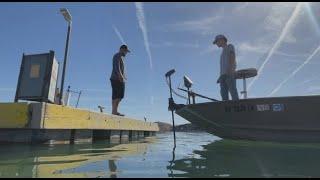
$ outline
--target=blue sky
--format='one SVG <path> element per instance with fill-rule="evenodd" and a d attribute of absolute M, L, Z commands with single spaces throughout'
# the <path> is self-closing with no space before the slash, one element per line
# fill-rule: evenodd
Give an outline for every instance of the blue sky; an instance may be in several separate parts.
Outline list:
<path fill-rule="evenodd" d="M 173 87 L 176 88 L 181 83 L 183 75 L 189 76 L 194 82 L 193 90 L 210 97 L 220 99 L 219 87 L 216 83 L 219 73 L 219 59 L 221 50 L 211 44 L 215 34 L 225 34 L 236 49 L 237 69 L 249 68 L 253 67 L 259 69 L 258 76 L 248 80 L 249 90 L 248 97 L 289 96 L 319 94 L 320 90 L 319 62 L 320 30 L 320 4 L 316 2 L 308 3 L 292 3 L 282 2 L 264 3 L 260 2 L 254 3 L 216 3 L 106 3 L 0 3 L 0 57 L 1 61 L 0 72 L 0 102 L 13 102 L 21 60 L 22 53 L 30 54 L 43 53 L 53 49 L 59 62 L 63 59 L 67 25 L 58 10 L 62 7 L 68 8 L 72 15 L 73 19 L 65 87 L 70 85 L 73 90 L 82 90 L 83 94 L 80 100 L 79 107 L 98 111 L 97 105 L 105 105 L 107 113 L 111 111 L 111 89 L 109 78 L 111 71 L 112 57 L 124 41 L 133 52 L 126 57 L 126 64 L 128 79 L 125 98 L 120 106 L 120 112 L 134 118 L 141 119 L 145 116 L 151 121 L 158 121 L 171 122 L 171 115 L 167 108 L 167 102 L 169 94 L 164 75 L 169 70 L 175 67 L 176 71 L 173 77 Z M 187 123 L 181 118 L 177 117 L 177 124 Z M 238 91 L 242 91 L 242 81 L 238 81 Z M 175 97 L 176 102 L 185 103 L 185 100 Z M 77 97 L 73 96 L 70 103 L 74 103 Z"/>

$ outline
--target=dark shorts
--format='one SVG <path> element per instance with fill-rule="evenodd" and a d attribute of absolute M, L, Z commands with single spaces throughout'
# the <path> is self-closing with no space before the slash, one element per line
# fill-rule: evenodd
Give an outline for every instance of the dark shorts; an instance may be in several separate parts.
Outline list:
<path fill-rule="evenodd" d="M 111 81 L 112 91 L 112 97 L 113 101 L 115 99 L 123 99 L 125 90 L 125 83 L 118 80 L 109 80 Z"/>

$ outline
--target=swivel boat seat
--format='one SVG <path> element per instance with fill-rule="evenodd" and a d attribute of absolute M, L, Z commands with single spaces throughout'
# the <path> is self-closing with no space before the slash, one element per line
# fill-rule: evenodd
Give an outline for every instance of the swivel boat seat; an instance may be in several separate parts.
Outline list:
<path fill-rule="evenodd" d="M 243 79 L 243 91 L 241 91 L 241 94 L 243 94 L 244 99 L 247 99 L 247 94 L 246 83 L 246 79 L 248 78 L 255 77 L 257 74 L 257 69 L 253 68 L 249 68 L 247 69 L 243 69 L 236 71 L 236 79 Z"/>

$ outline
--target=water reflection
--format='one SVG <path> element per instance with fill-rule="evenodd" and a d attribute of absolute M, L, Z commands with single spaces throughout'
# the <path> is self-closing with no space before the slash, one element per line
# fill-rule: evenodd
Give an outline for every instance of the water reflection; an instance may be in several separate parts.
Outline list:
<path fill-rule="evenodd" d="M 126 144 L 116 144 L 105 142 L 98 142 L 91 144 L 61 145 L 47 146 L 48 145 L 36 146 L 13 145 L 7 146 L 0 146 L 0 177 L 39 177 L 43 178 L 50 177 L 109 177 L 113 178 L 120 177 L 124 178 L 129 177 L 320 177 L 320 172 L 317 166 L 320 160 L 320 144 L 283 144 L 220 140 L 211 135 L 203 133 L 177 133 L 177 145 L 175 148 L 172 143 L 172 134 L 158 134 L 156 138 L 133 142 Z"/>
<path fill-rule="evenodd" d="M 170 168 L 170 174 L 172 177 L 173 173 L 173 167 L 172 169 L 173 165 L 173 164 L 175 161 L 175 154 L 176 144 L 175 142 L 172 152 L 172 160 L 168 162 L 170 162 L 169 168 L 170 166 L 169 170 Z"/>
<path fill-rule="evenodd" d="M 113 144 L 103 141 L 92 144 L 60 145 L 55 145 L 51 146 L 45 145 L 32 146 L 22 145 L 10 145 L 0 149 L 0 177 L 32 177 L 36 178 L 53 177 L 117 177 L 117 161 L 128 156 L 136 155 L 145 153 L 147 150 L 147 145 L 155 142 L 156 138 L 148 138 L 142 141 L 131 142 L 126 144 Z M 104 164 L 97 167 L 96 164 L 100 164 Z"/>
<path fill-rule="evenodd" d="M 117 167 L 114 160 L 108 160 L 109 164 L 110 176 L 110 178 L 116 178 L 117 177 L 116 173 L 117 169 Z"/>
<path fill-rule="evenodd" d="M 283 144 L 260 142 L 234 141 L 228 140 L 221 140 L 203 146 L 203 150 L 199 150 L 193 151 L 194 154 L 198 154 L 200 158 L 189 157 L 171 161 L 170 160 L 167 169 L 171 172 L 167 175 L 170 177 L 238 177 L 320 177 L 319 165 L 320 159 L 320 144 Z"/>

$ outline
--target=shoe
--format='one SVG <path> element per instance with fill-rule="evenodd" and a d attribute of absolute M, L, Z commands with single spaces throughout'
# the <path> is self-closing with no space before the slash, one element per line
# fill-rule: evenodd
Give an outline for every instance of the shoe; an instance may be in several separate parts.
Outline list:
<path fill-rule="evenodd" d="M 118 112 L 117 115 L 120 116 L 125 116 L 125 115 Z"/>

